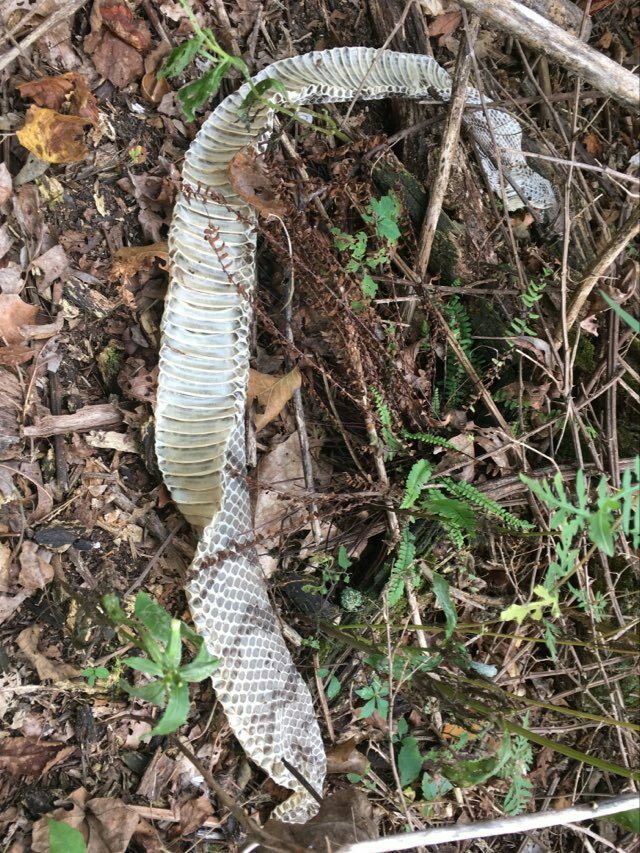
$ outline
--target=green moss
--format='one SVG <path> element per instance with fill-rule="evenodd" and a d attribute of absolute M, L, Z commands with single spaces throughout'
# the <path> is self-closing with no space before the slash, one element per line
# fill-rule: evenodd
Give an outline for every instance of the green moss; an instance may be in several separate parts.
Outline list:
<path fill-rule="evenodd" d="M 121 353 L 115 346 L 109 345 L 98 354 L 97 359 L 99 369 L 105 385 L 109 386 L 113 383 L 121 368 Z"/>
<path fill-rule="evenodd" d="M 588 374 L 595 370 L 595 347 L 591 339 L 585 335 L 581 335 L 577 349 L 575 361 L 575 367 L 581 371 Z"/>

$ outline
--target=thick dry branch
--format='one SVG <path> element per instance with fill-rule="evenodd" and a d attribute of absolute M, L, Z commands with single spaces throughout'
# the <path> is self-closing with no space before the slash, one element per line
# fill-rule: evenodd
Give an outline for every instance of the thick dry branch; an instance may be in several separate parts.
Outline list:
<path fill-rule="evenodd" d="M 111 404 L 97 404 L 99 405 L 86 406 L 72 414 L 60 415 L 45 415 L 34 424 L 23 428 L 23 436 L 30 438 L 38 438 L 116 426 L 122 423 L 122 416 L 116 407 Z"/>
<path fill-rule="evenodd" d="M 462 6 L 515 37 L 588 82 L 595 88 L 631 108 L 636 109 L 640 101 L 640 79 L 634 74 L 534 11 L 513 0 L 458 0 Z"/>
<path fill-rule="evenodd" d="M 616 259 L 635 237 L 640 230 L 640 210 L 636 208 L 634 213 L 600 254 L 578 286 L 568 307 L 565 324 L 567 332 L 571 329 L 577 320 L 586 301 L 594 288 Z M 563 327 L 559 322 L 554 334 L 554 343 L 558 347 L 563 338 Z"/>

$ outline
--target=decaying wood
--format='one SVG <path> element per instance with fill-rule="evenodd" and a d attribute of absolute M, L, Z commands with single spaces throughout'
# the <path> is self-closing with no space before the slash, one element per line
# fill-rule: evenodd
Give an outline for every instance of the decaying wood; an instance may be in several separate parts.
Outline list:
<path fill-rule="evenodd" d="M 23 435 L 28 438 L 38 438 L 116 426 L 122 423 L 122 415 L 114 405 L 108 403 L 86 406 L 72 414 L 58 415 L 46 415 L 38 419 L 36 423 L 23 428 Z"/>
<path fill-rule="evenodd" d="M 629 107 L 637 109 L 640 99 L 640 82 L 639 77 L 598 51 L 585 44 L 578 38 L 552 23 L 536 12 L 513 0 L 459 0 L 461 6 L 477 14 L 495 26 L 516 37 L 521 41 L 588 82 L 597 89 Z"/>

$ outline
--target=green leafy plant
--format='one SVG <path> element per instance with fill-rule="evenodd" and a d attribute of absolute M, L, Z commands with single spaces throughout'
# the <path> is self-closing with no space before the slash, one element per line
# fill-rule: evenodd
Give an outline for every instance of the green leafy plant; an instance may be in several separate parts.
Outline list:
<path fill-rule="evenodd" d="M 369 390 L 373 399 L 381 427 L 381 436 L 386 448 L 388 458 L 392 458 L 398 451 L 402 450 L 404 446 L 394 433 L 392 415 L 390 410 L 382 395 L 372 386 Z"/>
<path fill-rule="evenodd" d="M 536 305 L 541 299 L 548 282 L 544 279 L 538 282 L 530 281 L 526 290 L 521 296 L 522 301 L 526 309 L 523 316 L 512 319 L 509 331 L 511 335 L 515 336 L 528 335 L 535 336 L 536 332 L 529 325 L 539 318 L 539 314 L 533 310 Z M 546 268 L 544 272 L 546 277 L 551 276 L 551 271 Z"/>
<path fill-rule="evenodd" d="M 521 479 L 530 489 L 552 512 L 550 527 L 557 528 L 572 520 L 578 523 L 577 533 L 585 529 L 590 540 L 608 556 L 615 555 L 616 521 L 625 534 L 631 538 L 633 548 L 640 548 L 640 513 L 638 499 L 640 492 L 640 455 L 634 461 L 634 466 L 624 470 L 620 489 L 611 492 L 605 474 L 601 478 L 596 486 L 596 503 L 591 503 L 584 471 L 578 470 L 576 478 L 576 504 L 567 496 L 562 475 L 558 472 L 551 483 L 546 479 L 539 481 L 520 474 Z"/>
<path fill-rule="evenodd" d="M 141 592 L 136 595 L 133 618 L 127 616 L 115 595 L 109 595 L 102 598 L 105 612 L 122 637 L 142 652 L 144 656 L 125 658 L 123 664 L 150 677 L 150 682 L 137 688 L 121 680 L 120 685 L 129 695 L 146 700 L 164 709 L 164 713 L 149 735 L 163 735 L 175 731 L 186 721 L 189 710 L 189 683 L 201 681 L 209 677 L 219 663 L 209 654 L 201 638 L 185 624 L 175 619 L 145 592 Z M 198 649 L 191 663 L 182 664 L 184 638 Z"/>
<path fill-rule="evenodd" d="M 110 677 L 110 671 L 105 666 L 89 666 L 82 670 L 81 675 L 87 680 L 89 687 L 94 687 L 96 680 L 104 680 Z"/>
<path fill-rule="evenodd" d="M 481 366 L 474 351 L 473 340 L 473 334 L 470 319 L 459 295 L 455 293 L 446 303 L 444 307 L 444 315 L 448 325 L 463 351 L 478 370 Z M 444 399 L 446 408 L 453 408 L 460 403 L 462 389 L 466 374 L 464 369 L 457 359 L 452 348 L 448 345 L 447 349 L 446 370 L 444 384 Z M 453 286 L 461 284 L 456 279 Z"/>
<path fill-rule="evenodd" d="M 550 618 L 557 618 L 561 612 L 559 598 L 560 588 L 574 573 L 581 554 L 580 541 L 585 535 L 590 542 L 609 556 L 614 556 L 616 541 L 620 531 L 630 538 L 632 547 L 636 550 L 640 545 L 640 456 L 635 458 L 633 466 L 624 470 L 619 489 L 611 490 L 604 475 L 598 480 L 593 499 L 584 473 L 581 469 L 576 474 L 575 499 L 568 495 L 561 472 L 550 483 L 546 478 L 541 481 L 522 475 L 521 479 L 550 511 L 549 525 L 554 533 L 552 558 L 542 583 L 534 587 L 535 599 L 527 604 L 513 604 L 501 613 L 500 617 L 504 622 L 513 619 L 520 625 L 528 618 L 540 621 L 547 610 Z M 580 608 L 591 613 L 596 621 L 604 616 L 606 602 L 602 594 L 586 597 L 582 591 L 570 586 Z M 550 623 L 546 622 L 546 640 L 551 653 L 555 659 L 554 632 Z"/>
<path fill-rule="evenodd" d="M 388 682 L 383 684 L 378 676 L 374 675 L 368 686 L 366 686 L 355 691 L 359 697 L 367 701 L 360 711 L 360 718 L 363 719 L 370 717 L 377 710 L 380 716 L 384 719 L 388 717 L 389 703 L 388 699 L 389 693 L 389 686 Z"/>
<path fill-rule="evenodd" d="M 355 274 L 360 278 L 361 290 L 366 304 L 377 296 L 377 284 L 372 277 L 372 273 L 389 263 L 392 249 L 397 245 L 400 235 L 398 224 L 401 211 L 400 201 L 393 192 L 376 199 L 372 198 L 362 214 L 363 220 L 372 226 L 373 236 L 362 230 L 353 235 L 348 234 L 335 227 L 330 229 L 337 249 L 350 255 L 345 267 L 346 272 Z M 373 246 L 377 242 L 377 247 Z"/>
<path fill-rule="evenodd" d="M 321 573 L 321 580 L 318 582 L 305 584 L 302 588 L 304 592 L 322 595 L 327 595 L 335 585 L 341 583 L 348 584 L 350 579 L 349 569 L 352 564 L 345 548 L 342 544 L 339 549 L 336 568 L 336 559 L 331 555 L 325 553 L 313 554 L 310 559 L 310 564 Z"/>
<path fill-rule="evenodd" d="M 230 72 L 237 71 L 249 86 L 249 91 L 239 109 L 239 116 L 248 122 L 250 110 L 258 104 L 267 106 L 286 116 L 308 124 L 310 119 L 319 119 L 321 123 L 314 128 L 321 133 L 346 139 L 330 116 L 325 112 L 318 113 L 307 107 L 300 113 L 289 105 L 286 89 L 280 80 L 273 78 L 266 78 L 254 84 L 247 65 L 242 58 L 230 54 L 222 47 L 211 29 L 201 27 L 187 0 L 179 1 L 194 30 L 194 36 L 172 50 L 158 76 L 170 78 L 177 77 L 198 57 L 210 63 L 210 68 L 196 80 L 181 87 L 176 95 L 188 120 L 194 122 L 196 111 L 217 93 L 224 78 Z M 279 97 L 277 102 L 268 100 L 265 96 L 270 91 Z"/>
<path fill-rule="evenodd" d="M 339 694 L 341 687 L 340 682 L 335 675 L 331 675 L 327 684 L 325 687 L 325 692 L 327 700 L 330 701 Z M 322 679 L 326 679 L 329 675 L 329 670 L 326 668 L 320 668 L 318 671 L 318 676 Z"/>
<path fill-rule="evenodd" d="M 608 295 L 601 290 L 600 293 L 601 295 L 609 306 L 631 329 L 636 334 L 640 334 L 640 321 L 625 310 Z"/>

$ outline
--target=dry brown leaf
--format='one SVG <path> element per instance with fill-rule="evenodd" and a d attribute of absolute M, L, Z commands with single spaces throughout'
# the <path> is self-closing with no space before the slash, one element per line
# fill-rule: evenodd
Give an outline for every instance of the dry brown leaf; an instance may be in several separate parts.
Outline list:
<path fill-rule="evenodd" d="M 127 397 L 145 402 L 155 403 L 158 378 L 158 366 L 154 366 L 150 371 L 147 367 L 143 359 L 132 358 L 127 361 L 118 375 L 118 383 L 123 392 Z"/>
<path fill-rule="evenodd" d="M 0 206 L 7 202 L 12 193 L 12 181 L 11 176 L 5 163 L 3 161 L 0 165 Z"/>
<path fill-rule="evenodd" d="M 259 214 L 266 217 L 271 215 L 282 216 L 287 212 L 287 205 L 278 197 L 265 168 L 263 159 L 255 154 L 252 149 L 243 149 L 237 153 L 228 165 L 228 174 L 231 185 L 236 193 L 245 201 L 255 207 Z"/>
<path fill-rule="evenodd" d="M 435 471 L 435 473 L 445 470 L 452 466 L 456 466 L 463 462 L 467 462 L 457 475 L 458 479 L 469 484 L 473 480 L 475 467 L 475 454 L 474 437 L 472 431 L 467 431 L 454 436 L 448 440 L 457 450 L 446 450 Z M 440 452 L 440 448 L 435 448 L 436 453 Z"/>
<path fill-rule="evenodd" d="M 32 262 L 31 267 L 40 270 L 43 276 L 42 282 L 38 282 L 38 290 L 40 291 L 57 279 L 61 277 L 68 268 L 69 264 L 68 258 L 62 246 L 56 245 L 45 252 Z"/>
<path fill-rule="evenodd" d="M 22 587 L 30 591 L 44 588 L 54 578 L 54 571 L 50 563 L 52 553 L 40 548 L 36 543 L 26 540 L 22 545 L 19 556 L 20 570 L 18 579 Z"/>
<path fill-rule="evenodd" d="M 462 19 L 462 12 L 458 10 L 446 12 L 437 16 L 429 26 L 429 35 L 432 37 L 445 37 L 451 35 L 459 25 Z"/>
<path fill-rule="evenodd" d="M 80 676 L 80 670 L 70 665 L 57 660 L 52 660 L 37 650 L 42 628 L 37 625 L 33 625 L 21 631 L 16 640 L 17 645 L 36 670 L 41 681 L 50 680 L 56 683 L 69 680 Z"/>
<path fill-rule="evenodd" d="M 0 769 L 13 776 L 31 776 L 38 777 L 66 758 L 75 751 L 75 747 L 58 742 L 41 740 L 37 738 L 25 737 L 8 737 L 0 740 Z"/>
<path fill-rule="evenodd" d="M 141 90 L 144 97 L 151 103 L 156 105 L 160 103 L 165 95 L 171 91 L 166 78 L 158 78 L 155 72 L 151 71 L 144 74 L 141 83 Z"/>
<path fill-rule="evenodd" d="M 19 609 L 21 605 L 29 596 L 24 590 L 14 595 L 0 594 L 0 625 L 9 620 L 15 612 Z M 0 762 L 0 769 L 1 767 L 1 760 Z"/>
<path fill-rule="evenodd" d="M 71 72 L 66 74 L 40 78 L 36 80 L 21 84 L 17 87 L 22 97 L 32 99 L 39 106 L 61 112 L 65 106 L 65 114 L 86 118 L 94 127 L 99 121 L 99 111 L 97 101 L 90 91 L 84 77 L 76 72 Z"/>
<path fill-rule="evenodd" d="M 48 817 L 65 823 L 79 831 L 85 840 L 87 853 L 125 853 L 140 820 L 136 812 L 117 798 L 99 798 L 89 799 L 85 788 L 79 788 L 68 797 L 68 803 L 50 813 Z M 34 823 L 31 849 L 36 853 L 49 853 L 49 829 L 46 816 Z"/>
<path fill-rule="evenodd" d="M 255 529 L 262 549 L 267 549 L 280 544 L 283 536 L 308 524 L 309 519 L 304 503 L 306 488 L 298 433 L 294 432 L 285 441 L 275 445 L 270 452 L 262 456 L 259 463 L 257 477 L 259 484 L 255 510 Z M 325 488 L 330 480 L 331 472 L 327 465 L 312 458 L 315 482 L 318 488 Z"/>
<path fill-rule="evenodd" d="M 26 114 L 24 127 L 16 132 L 21 144 L 40 159 L 50 163 L 65 164 L 80 162 L 86 158 L 88 150 L 83 140 L 84 127 L 91 123 L 88 119 L 77 116 L 62 115 L 53 110 L 35 106 L 31 106 Z"/>
<path fill-rule="evenodd" d="M 138 50 L 143 52 L 149 49 L 151 42 L 150 33 L 145 21 L 139 19 L 135 19 L 131 10 L 124 2 L 107 2 L 103 0 L 100 4 L 100 13 L 104 24 L 118 37 Z"/>
<path fill-rule="evenodd" d="M 365 755 L 357 750 L 355 737 L 341 743 L 334 745 L 327 753 L 327 772 L 331 774 L 337 774 L 356 773 L 363 776 L 366 773 L 369 762 Z"/>
<path fill-rule="evenodd" d="M 190 800 L 180 805 L 180 821 L 172 830 L 171 835 L 174 837 L 184 837 L 189 835 L 201 827 L 209 818 L 213 816 L 214 811 L 208 796 L 203 794 Z"/>
<path fill-rule="evenodd" d="M 50 76 L 19 84 L 17 88 L 22 98 L 33 100 L 38 106 L 59 111 L 64 103 L 66 97 L 73 89 L 72 73 L 58 76 Z"/>
<path fill-rule="evenodd" d="M 584 138 L 584 145 L 588 153 L 592 156 L 596 158 L 602 157 L 604 150 L 603 143 L 599 135 L 594 132 L 589 132 Z"/>
<path fill-rule="evenodd" d="M 248 397 L 250 401 L 255 400 L 264 408 L 264 412 L 255 416 L 255 428 L 257 433 L 278 416 L 292 397 L 293 393 L 300 388 L 302 378 L 299 370 L 295 368 L 288 373 L 280 377 L 263 374 L 251 369 L 249 377 Z"/>
<path fill-rule="evenodd" d="M 337 849 L 359 841 L 372 840 L 378 838 L 378 829 L 374 814 L 374 808 L 364 793 L 354 788 L 348 788 L 339 791 L 325 798 L 319 812 L 309 821 L 303 825 L 286 824 L 270 819 L 264 827 L 266 832 L 285 843 L 301 845 L 305 850 L 326 851 L 330 849 Z M 260 846 L 259 851 L 265 849 Z"/>
<path fill-rule="evenodd" d="M 13 236 L 9 229 L 9 224 L 6 222 L 0 225 L 0 260 L 5 256 L 13 244 L 14 240 Z"/>
<path fill-rule="evenodd" d="M 37 314 L 37 307 L 25 302 L 16 294 L 12 293 L 6 294 L 2 293 L 0 297 L 0 337 L 8 344 L 16 344 L 23 343 L 26 336 L 21 332 L 21 327 L 34 324 Z"/>
<path fill-rule="evenodd" d="M 7 294 L 18 294 L 24 289 L 24 283 L 22 277 L 22 270 L 20 265 L 14 262 L 9 262 L 6 267 L 0 270 L 0 292 Z"/>
<path fill-rule="evenodd" d="M 140 271 L 151 269 L 156 258 L 168 262 L 169 260 L 168 247 L 166 241 L 160 241 L 149 245 L 134 247 L 122 247 L 116 251 L 111 267 L 111 278 L 120 278 L 127 280 Z"/>
<path fill-rule="evenodd" d="M 140 54 L 136 49 L 108 31 L 105 31 L 95 50 L 90 51 L 95 66 L 99 73 L 120 89 L 124 89 L 132 82 L 140 78 L 144 70 L 143 61 Z"/>

